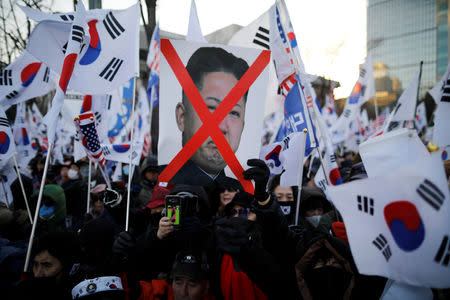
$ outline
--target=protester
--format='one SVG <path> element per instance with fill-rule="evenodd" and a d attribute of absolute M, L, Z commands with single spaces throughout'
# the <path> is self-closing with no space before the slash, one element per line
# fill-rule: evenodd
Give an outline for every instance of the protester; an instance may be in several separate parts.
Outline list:
<path fill-rule="evenodd" d="M 158 163 L 156 158 L 152 156 L 148 156 L 143 162 L 142 164 L 140 177 L 141 177 L 140 181 L 141 187 L 136 205 L 141 207 L 147 205 L 150 200 L 151 194 L 152 196 L 152 191 L 156 184 L 158 177 Z"/>
<path fill-rule="evenodd" d="M 39 216 L 37 228 L 37 235 L 58 231 L 65 231 L 66 225 L 65 221 L 66 215 L 66 201 L 65 194 L 63 190 L 60 186 L 53 184 L 48 184 L 50 185 L 45 185 L 42 198 L 42 203 L 39 209 Z M 35 191 L 31 198 L 37 199 L 38 195 L 38 191 Z"/>
<path fill-rule="evenodd" d="M 70 289 L 73 284 L 73 279 L 71 276 L 74 264 L 78 262 L 79 254 L 79 247 L 76 237 L 74 233 L 58 232 L 60 233 L 50 233 L 39 238 L 33 248 L 33 256 L 32 276 L 20 283 L 15 291 L 10 295 L 10 299 L 71 299 Z"/>
<path fill-rule="evenodd" d="M 79 229 L 82 224 L 83 215 L 86 211 L 87 199 L 87 183 L 83 179 L 81 175 L 80 169 L 80 165 L 78 163 L 72 162 L 68 171 L 68 176 L 69 180 L 61 185 L 64 190 L 64 194 L 66 195 L 67 211 L 67 221 L 68 227 L 75 231 Z"/>

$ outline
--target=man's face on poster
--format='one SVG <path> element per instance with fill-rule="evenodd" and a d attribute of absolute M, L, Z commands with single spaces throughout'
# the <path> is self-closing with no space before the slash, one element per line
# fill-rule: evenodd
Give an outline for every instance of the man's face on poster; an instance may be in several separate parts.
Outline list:
<path fill-rule="evenodd" d="M 232 73 L 221 72 L 213 72 L 205 74 L 200 85 L 199 91 L 211 114 L 219 105 L 228 94 L 238 81 Z M 219 125 L 219 128 L 225 137 L 233 152 L 236 152 L 239 146 L 242 132 L 244 127 L 246 99 L 243 96 Z M 190 159 L 206 172 L 211 175 L 215 175 L 226 167 L 226 163 L 212 139 L 209 136 L 205 141 Z M 182 131 L 182 144 L 185 145 L 188 141 L 202 125 L 202 123 L 195 110 L 188 99 L 184 99 L 182 103 L 178 103 L 176 111 L 176 116 L 178 128 Z"/>

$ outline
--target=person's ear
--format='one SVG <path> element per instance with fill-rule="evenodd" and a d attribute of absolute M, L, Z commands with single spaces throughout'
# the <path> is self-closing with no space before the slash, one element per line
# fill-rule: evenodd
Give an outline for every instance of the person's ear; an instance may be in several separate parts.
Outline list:
<path fill-rule="evenodd" d="M 176 119 L 177 125 L 180 131 L 183 132 L 184 132 L 184 125 L 186 109 L 184 105 L 180 102 L 179 102 L 176 107 L 176 112 L 175 110 L 176 115 Z"/>

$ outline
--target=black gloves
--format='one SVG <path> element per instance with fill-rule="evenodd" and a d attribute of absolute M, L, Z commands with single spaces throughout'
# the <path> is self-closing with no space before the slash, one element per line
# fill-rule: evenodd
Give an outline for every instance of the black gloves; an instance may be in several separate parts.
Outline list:
<path fill-rule="evenodd" d="M 136 249 L 136 241 L 134 236 L 131 232 L 125 231 L 124 231 L 119 234 L 112 247 L 113 254 L 123 263 L 128 262 L 130 258 L 134 257 L 134 256 Z"/>
<path fill-rule="evenodd" d="M 267 182 L 269 181 L 270 171 L 265 162 L 259 159 L 248 159 L 247 164 L 253 168 L 246 169 L 243 173 L 244 179 L 249 180 L 255 180 L 255 191 L 254 196 L 257 201 L 264 202 L 270 196 L 266 191 Z"/>
<path fill-rule="evenodd" d="M 251 239 L 248 233 L 249 226 L 251 225 L 248 220 L 243 218 L 236 217 L 229 219 L 222 218 L 216 221 L 216 234 L 217 248 L 222 251 L 229 254 L 237 254 L 241 253 L 242 247 L 250 244 Z"/>

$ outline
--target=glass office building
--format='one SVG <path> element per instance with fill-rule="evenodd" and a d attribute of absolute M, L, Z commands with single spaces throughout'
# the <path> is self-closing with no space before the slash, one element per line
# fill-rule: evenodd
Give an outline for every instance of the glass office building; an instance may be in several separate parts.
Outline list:
<path fill-rule="evenodd" d="M 367 52 L 372 55 L 373 63 L 381 63 L 386 66 L 389 77 L 400 83 L 401 88 L 405 88 L 418 70 L 420 61 L 423 61 L 423 65 L 420 92 L 421 99 L 428 90 L 432 88 L 438 79 L 445 73 L 448 62 L 448 9 L 450 0 L 368 0 L 367 17 Z"/>

